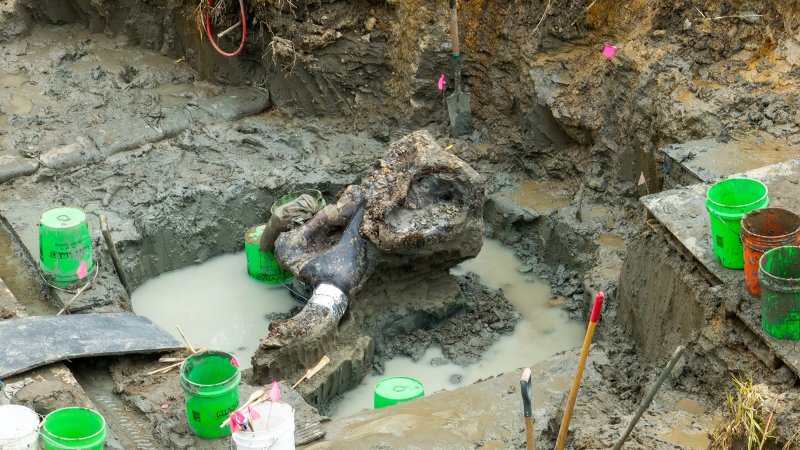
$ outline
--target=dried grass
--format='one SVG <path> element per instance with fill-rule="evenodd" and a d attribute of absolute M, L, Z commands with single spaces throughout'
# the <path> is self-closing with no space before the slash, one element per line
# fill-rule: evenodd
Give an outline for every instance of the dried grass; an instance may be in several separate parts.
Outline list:
<path fill-rule="evenodd" d="M 728 394 L 727 399 L 728 410 L 725 418 L 714 431 L 711 437 L 712 443 L 711 449 L 720 450 L 735 448 L 737 442 L 747 442 L 747 450 L 754 450 L 762 448 L 764 443 L 775 437 L 770 434 L 773 430 L 772 421 L 766 418 L 772 415 L 764 405 L 764 398 L 751 380 L 741 380 L 735 377 L 733 379 L 736 389 L 735 398 L 733 394 Z"/>

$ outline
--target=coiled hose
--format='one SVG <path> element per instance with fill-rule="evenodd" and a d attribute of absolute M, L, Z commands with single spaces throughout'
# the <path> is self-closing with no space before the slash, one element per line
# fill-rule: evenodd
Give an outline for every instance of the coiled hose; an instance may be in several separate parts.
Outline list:
<path fill-rule="evenodd" d="M 239 0 L 241 16 L 242 37 L 238 49 L 231 53 L 226 52 L 219 47 L 213 36 L 211 28 L 211 15 L 210 10 L 213 5 L 213 0 L 208 0 L 209 6 L 210 7 L 209 12 L 206 17 L 206 32 L 213 48 L 220 54 L 227 57 L 234 57 L 241 53 L 244 47 L 247 33 L 246 22 L 246 17 L 244 4 L 244 0 Z"/>

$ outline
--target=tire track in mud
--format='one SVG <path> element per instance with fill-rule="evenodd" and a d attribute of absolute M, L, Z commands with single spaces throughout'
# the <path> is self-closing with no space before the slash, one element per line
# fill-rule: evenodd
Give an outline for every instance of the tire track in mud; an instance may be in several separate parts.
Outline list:
<path fill-rule="evenodd" d="M 151 434 L 149 425 L 142 416 L 130 409 L 121 398 L 113 394 L 113 382 L 107 368 L 101 367 L 77 366 L 72 369 L 81 386 L 92 401 L 97 409 L 104 417 L 108 426 L 113 432 L 115 436 L 125 450 L 158 450 L 162 448 Z"/>

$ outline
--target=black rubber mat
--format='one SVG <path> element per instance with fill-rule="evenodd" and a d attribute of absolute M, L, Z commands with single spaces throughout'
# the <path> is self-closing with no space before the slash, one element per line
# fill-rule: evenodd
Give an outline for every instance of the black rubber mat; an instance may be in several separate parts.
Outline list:
<path fill-rule="evenodd" d="M 97 356 L 170 351 L 183 348 L 183 344 L 147 318 L 130 313 L 109 313 L 105 314 L 84 314 L 53 316 L 37 316 L 0 321 L 0 370 L 0 378 L 24 372 L 33 368 L 66 359 Z"/>

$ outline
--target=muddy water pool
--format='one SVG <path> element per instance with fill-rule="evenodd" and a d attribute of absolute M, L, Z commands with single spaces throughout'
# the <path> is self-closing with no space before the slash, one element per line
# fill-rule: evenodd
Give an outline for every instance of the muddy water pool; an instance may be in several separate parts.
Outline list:
<path fill-rule="evenodd" d="M 251 366 L 251 359 L 259 344 L 259 340 L 267 335 L 268 316 L 274 313 L 286 313 L 296 304 L 286 288 L 265 285 L 248 277 L 245 253 L 236 253 L 217 257 L 201 264 L 163 274 L 146 282 L 132 293 L 132 305 L 135 312 L 148 318 L 180 339 L 176 326 L 180 326 L 193 346 L 225 351 L 234 355 L 244 369 Z"/>
<path fill-rule="evenodd" d="M 449 363 L 441 364 L 444 360 L 441 349 L 431 348 L 416 362 L 407 357 L 396 357 L 386 362 L 384 374 L 367 376 L 357 388 L 345 394 L 334 410 L 333 417 L 344 417 L 373 407 L 373 392 L 375 384 L 384 377 L 399 376 L 408 376 L 418 379 L 423 385 L 427 395 L 443 389 L 448 390 L 468 385 L 478 380 L 533 364 L 557 353 L 580 345 L 585 331 L 585 324 L 569 320 L 565 311 L 549 306 L 550 290 L 548 285 L 518 272 L 521 262 L 510 249 L 493 240 L 485 240 L 480 254 L 475 258 L 461 264 L 452 270 L 455 275 L 471 272 L 479 276 L 482 283 L 486 286 L 503 290 L 505 296 L 521 314 L 522 318 L 511 335 L 503 337 L 492 345 L 479 363 L 465 367 Z"/>

